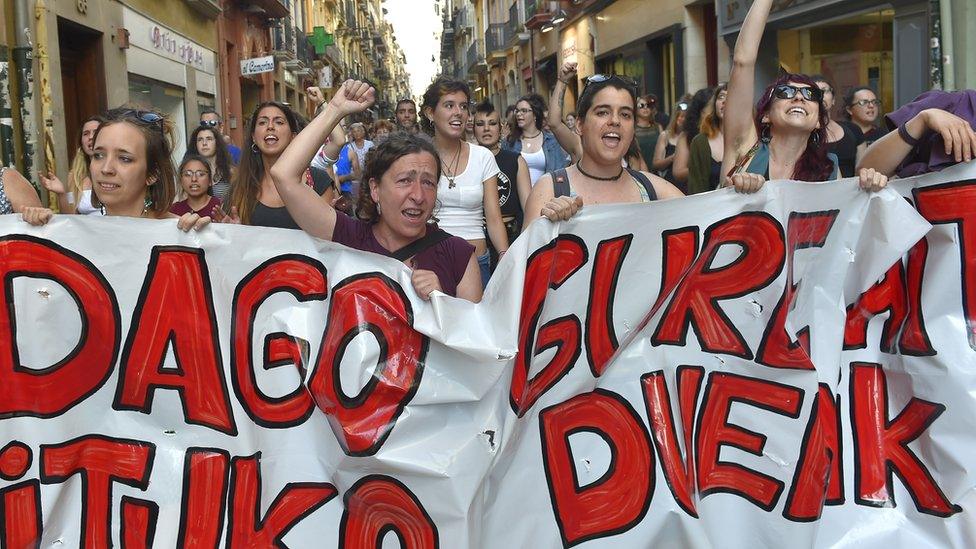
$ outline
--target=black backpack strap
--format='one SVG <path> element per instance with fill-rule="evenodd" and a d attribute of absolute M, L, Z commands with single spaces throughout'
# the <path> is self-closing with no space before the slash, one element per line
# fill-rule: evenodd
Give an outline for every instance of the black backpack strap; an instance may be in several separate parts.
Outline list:
<path fill-rule="evenodd" d="M 404 261 L 407 259 L 415 256 L 427 249 L 437 245 L 451 237 L 450 234 L 439 228 L 428 230 L 425 236 L 389 254 L 389 256 L 400 261 Z"/>
<path fill-rule="evenodd" d="M 571 192 L 567 170 L 565 168 L 561 168 L 552 173 L 554 199 L 563 196 L 570 196 Z"/>
<path fill-rule="evenodd" d="M 626 169 L 629 174 L 644 187 L 650 201 L 654 201 L 657 200 L 656 192 L 652 183 L 648 177 L 641 171 L 632 169 L 628 167 Z"/>

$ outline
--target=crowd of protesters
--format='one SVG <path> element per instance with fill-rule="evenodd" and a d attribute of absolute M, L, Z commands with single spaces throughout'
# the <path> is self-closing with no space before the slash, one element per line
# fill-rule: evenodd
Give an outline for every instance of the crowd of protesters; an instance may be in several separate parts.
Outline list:
<path fill-rule="evenodd" d="M 214 222 L 303 230 L 314 236 L 401 260 L 413 270 L 413 285 L 420 296 L 428 300 L 434 291 L 478 302 L 495 266 L 526 226 L 538 218 L 567 221 L 585 205 L 643 202 L 676 198 L 729 186 L 742 193 L 755 192 L 769 179 L 823 182 L 854 176 L 867 192 L 882 189 L 890 177 L 906 177 L 971 160 L 976 152 L 976 91 L 931 91 L 881 117 L 884 107 L 871 87 L 855 87 L 838 97 L 830 80 L 822 75 L 783 74 L 765 88 L 754 104 L 755 63 L 772 0 L 755 0 L 744 22 L 735 47 L 728 83 L 687 94 L 674 105 L 662 105 L 625 75 L 588 75 L 571 113 L 563 109 L 569 82 L 577 77 L 575 63 L 563 64 L 550 97 L 527 94 L 501 112 L 489 101 L 476 103 L 467 83 L 440 76 L 429 86 L 419 105 L 409 98 L 397 102 L 394 119 L 365 124 L 360 115 L 373 105 L 376 91 L 366 82 L 347 80 L 327 102 L 318 88 L 309 88 L 308 96 L 317 107 L 309 121 L 288 105 L 272 101 L 262 103 L 250 114 L 243 147 L 237 148 L 223 132 L 222 117 L 208 108 L 187 138 L 188 152 L 176 168 L 172 160 L 174 137 L 171 121 L 157 111 L 123 107 L 92 116 L 84 122 L 66 184 L 50 173 L 39 178 L 63 214 L 126 216 L 158 219 L 177 218 L 179 230 L 199 230 Z M 32 184 L 13 169 L 0 169 L 0 213 L 18 212 L 31 224 L 47 223 L 55 212 L 43 206 Z"/>

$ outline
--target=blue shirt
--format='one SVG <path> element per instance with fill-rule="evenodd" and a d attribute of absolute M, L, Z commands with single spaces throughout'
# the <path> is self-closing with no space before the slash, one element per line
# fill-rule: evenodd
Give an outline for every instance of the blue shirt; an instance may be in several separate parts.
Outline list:
<path fill-rule="evenodd" d="M 559 144 L 554 134 L 548 131 L 544 131 L 542 149 L 545 155 L 546 163 L 545 172 L 550 173 L 568 166 L 570 162 L 570 156 Z M 502 149 L 512 151 L 521 154 L 522 144 L 520 138 L 513 143 L 506 139 L 501 142 Z"/>

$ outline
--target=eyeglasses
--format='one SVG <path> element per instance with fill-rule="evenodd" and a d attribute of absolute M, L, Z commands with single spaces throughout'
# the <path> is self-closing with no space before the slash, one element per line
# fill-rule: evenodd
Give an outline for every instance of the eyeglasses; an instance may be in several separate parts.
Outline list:
<path fill-rule="evenodd" d="M 637 83 L 634 79 L 627 76 L 612 74 L 594 74 L 594 75 L 587 77 L 581 94 L 584 93 L 588 86 L 595 84 L 616 80 L 627 88 L 633 90 L 636 96 Z"/>
<path fill-rule="evenodd" d="M 639 109 L 650 108 L 651 106 L 651 104 L 643 102 L 641 102 L 637 104 L 637 108 Z"/>
<path fill-rule="evenodd" d="M 852 105 L 863 107 L 869 106 L 867 105 L 879 106 L 881 105 L 881 101 L 877 99 L 871 100 L 864 99 L 853 102 Z"/>
<path fill-rule="evenodd" d="M 202 170 L 184 170 L 181 175 L 188 179 L 201 179 L 205 177 L 209 177 L 209 172 Z"/>
<path fill-rule="evenodd" d="M 219 122 L 218 120 L 214 119 L 210 120 L 203 120 L 199 123 L 204 127 L 215 128 L 218 126 Z"/>
<path fill-rule="evenodd" d="M 800 87 L 785 84 L 774 87 L 773 96 L 780 99 L 788 100 L 793 99 L 798 92 L 805 101 L 815 101 L 820 102 L 823 98 L 823 92 L 820 88 Z"/>

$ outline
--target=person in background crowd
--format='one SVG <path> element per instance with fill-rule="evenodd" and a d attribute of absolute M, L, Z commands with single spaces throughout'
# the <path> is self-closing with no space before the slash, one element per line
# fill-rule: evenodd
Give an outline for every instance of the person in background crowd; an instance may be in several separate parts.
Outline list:
<path fill-rule="evenodd" d="M 363 82 L 345 81 L 328 104 L 293 141 L 272 169 L 272 176 L 282 198 L 294 218 L 306 232 L 315 237 L 333 241 L 357 249 L 396 258 L 413 269 L 412 282 L 415 290 L 422 299 L 429 300 L 435 290 L 477 303 L 482 298 L 482 285 L 473 247 L 462 238 L 450 236 L 430 223 L 437 200 L 440 163 L 436 151 L 427 140 L 402 132 L 394 133 L 367 155 L 364 177 L 368 190 L 360 195 L 360 209 L 366 219 L 356 220 L 336 211 L 328 201 L 323 201 L 304 183 L 302 174 L 319 145 L 342 117 L 367 109 L 375 100 L 375 90 Z"/>
<path fill-rule="evenodd" d="M 213 108 L 205 108 L 201 110 L 200 119 L 200 125 L 212 128 L 222 137 L 227 146 L 228 151 L 234 164 L 237 165 L 240 163 L 241 155 L 241 149 L 234 144 L 229 136 L 224 133 L 223 121 L 221 116 Z"/>
<path fill-rule="evenodd" d="M 522 156 L 515 152 L 501 149 L 500 144 L 501 135 L 499 114 L 490 101 L 486 100 L 475 106 L 475 135 L 479 144 L 491 151 L 500 170 L 498 177 L 498 192 L 502 218 L 506 231 L 509 243 L 513 242 L 520 234 L 524 217 L 524 207 L 531 190 L 528 166 Z M 497 254 L 491 245 L 493 260 L 497 259 Z"/>
<path fill-rule="evenodd" d="M 227 200 L 234 171 L 229 152 L 224 141 L 220 138 L 218 132 L 207 126 L 200 126 L 192 132 L 188 141 L 187 155 L 199 155 L 206 159 L 210 167 L 211 181 L 211 194 L 216 197 L 222 202 Z"/>
<path fill-rule="evenodd" d="M 699 125 L 699 133 L 691 141 L 689 148 L 689 153 L 687 187 L 689 195 L 710 191 L 718 188 L 722 180 L 721 176 L 722 162 L 724 154 L 723 123 L 726 109 L 727 91 L 727 85 L 723 83 L 716 87 L 708 104 L 702 113 L 701 121 Z"/>
<path fill-rule="evenodd" d="M 247 225 L 296 229 L 300 228 L 288 213 L 269 172 L 279 157 L 303 125 L 299 117 L 291 108 L 276 101 L 267 101 L 258 105 L 250 119 L 245 145 L 247 153 L 243 155 L 231 188 L 229 201 L 230 213 L 226 212 L 227 203 L 222 206 L 219 222 L 240 223 Z M 332 197 L 331 186 L 324 184 L 320 181 L 313 181 L 313 189 L 321 201 L 330 201 Z"/>
<path fill-rule="evenodd" d="M 714 88 L 704 88 L 697 91 L 688 102 L 688 106 L 681 129 L 681 134 L 678 136 L 674 159 L 672 163 L 672 175 L 677 182 L 687 183 L 689 171 L 690 147 L 691 141 L 697 136 L 700 131 L 701 116 L 714 95 Z"/>
<path fill-rule="evenodd" d="M 470 144 L 479 144 L 474 134 L 474 103 L 473 101 L 468 104 L 468 116 L 465 125 L 465 131 L 464 140 Z"/>
<path fill-rule="evenodd" d="M 377 145 L 383 140 L 387 138 L 396 128 L 393 123 L 385 119 L 380 119 L 373 125 L 373 142 Z"/>
<path fill-rule="evenodd" d="M 868 145 L 886 134 L 887 130 L 878 126 L 877 122 L 881 111 L 881 102 L 872 88 L 865 86 L 859 86 L 851 89 L 844 97 L 844 114 L 851 124 L 859 129 L 862 135 L 862 141 Z"/>
<path fill-rule="evenodd" d="M 24 212 L 28 208 L 42 208 L 38 194 L 30 183 L 16 169 L 0 166 L 0 215 Z"/>
<path fill-rule="evenodd" d="M 211 183 L 213 179 L 211 165 L 208 159 L 200 155 L 194 154 L 188 154 L 183 159 L 178 169 L 178 174 L 180 178 L 180 191 L 178 195 L 179 201 L 174 203 L 170 208 L 170 212 L 177 215 L 182 215 L 188 213 L 195 213 L 203 217 L 215 218 L 215 212 L 220 206 L 222 202 L 220 198 L 213 195 Z"/>
<path fill-rule="evenodd" d="M 575 131 L 575 128 L 577 119 L 575 111 L 570 111 L 564 114 L 564 123 L 571 131 Z"/>
<path fill-rule="evenodd" d="M 511 134 L 511 129 L 515 127 L 516 123 L 515 118 L 515 105 L 509 105 L 505 110 L 504 117 L 502 121 L 502 142 L 505 142 Z"/>
<path fill-rule="evenodd" d="M 636 83 L 625 77 L 610 75 L 593 75 L 587 79 L 577 105 L 578 118 L 576 132 L 581 136 L 582 158 L 575 165 L 543 176 L 533 189 L 526 206 L 526 226 L 542 215 L 553 221 L 570 219 L 585 204 L 602 204 L 643 202 L 683 196 L 679 189 L 657 176 L 622 167 L 622 161 L 626 153 L 626 145 L 634 139 L 637 95 Z"/>
<path fill-rule="evenodd" d="M 433 142 L 441 162 L 438 196 L 441 206 L 437 212 L 441 226 L 446 232 L 463 238 L 474 246 L 484 286 L 490 277 L 490 257 L 485 236 L 485 225 L 489 237 L 500 257 L 506 253 L 509 246 L 499 204 L 497 176 L 499 169 L 491 152 L 486 148 L 463 141 L 470 99 L 470 91 L 466 83 L 440 76 L 431 84 L 424 94 L 422 108 L 426 129 L 433 134 Z"/>
<path fill-rule="evenodd" d="M 652 168 L 660 173 L 663 178 L 676 186 L 685 194 L 687 189 L 682 189 L 682 185 L 677 184 L 672 172 L 672 165 L 678 140 L 688 107 L 688 103 L 680 102 L 676 104 L 665 130 L 660 135 L 654 151 Z"/>
<path fill-rule="evenodd" d="M 829 121 L 827 109 L 823 102 L 823 92 L 809 76 L 786 74 L 777 79 L 761 95 L 752 118 L 752 102 L 754 95 L 755 65 L 760 43 L 773 0 L 755 0 L 748 12 L 735 45 L 724 123 L 725 149 L 722 173 L 729 174 L 724 184 L 733 185 L 738 192 L 756 192 L 768 179 L 790 179 L 815 182 L 837 179 L 839 175 L 836 158 L 827 152 L 827 126 Z M 887 177 L 872 170 L 861 170 L 860 185 L 867 190 L 879 190 L 887 184 Z"/>
<path fill-rule="evenodd" d="M 347 147 L 347 153 L 352 166 L 352 173 L 355 177 L 350 181 L 351 185 L 352 200 L 354 204 L 358 203 L 358 198 L 361 191 L 362 175 L 366 154 L 374 145 L 373 141 L 369 140 L 366 128 L 363 123 L 357 122 L 349 125 L 349 133 L 350 139 Z"/>
<path fill-rule="evenodd" d="M 636 131 L 635 135 L 641 158 L 647 161 L 652 161 L 654 156 L 654 151 L 657 141 L 662 129 L 658 124 L 656 120 L 656 116 L 658 111 L 657 98 L 654 94 L 648 94 L 638 98 L 637 109 Z"/>
<path fill-rule="evenodd" d="M 349 176 L 352 172 L 348 154 L 346 127 L 338 123 L 312 160 L 310 166 L 311 183 L 314 188 L 316 181 L 330 185 L 338 199 L 334 206 L 339 210 L 352 215 L 353 209 L 350 178 L 345 179 L 345 183 L 340 185 L 336 172 L 342 167 L 344 175 Z M 324 94 L 319 87 L 311 86 L 306 89 L 307 97 L 314 104 L 316 115 L 325 105 Z"/>
<path fill-rule="evenodd" d="M 95 207 L 102 208 L 105 215 L 137 218 L 158 219 L 178 218 L 169 211 L 175 192 L 175 169 L 172 162 L 173 126 L 160 112 L 123 108 L 108 110 L 95 135 L 93 154 L 90 169 Z M 33 225 L 43 225 L 53 217 L 53 211 L 43 207 L 26 207 L 22 215 L 25 221 Z M 200 229 L 208 225 L 212 219 L 191 213 L 179 217 L 178 226 L 180 230 Z"/>
<path fill-rule="evenodd" d="M 416 104 L 413 99 L 407 98 L 398 100 L 395 111 L 396 124 L 400 130 L 412 135 L 424 135 L 418 123 L 417 117 L 418 113 Z"/>
<path fill-rule="evenodd" d="M 955 92 L 933 91 L 925 92 L 910 103 L 887 115 L 884 120 L 891 131 L 869 146 L 858 165 L 859 170 L 871 168 L 887 175 L 896 175 L 902 178 L 941 170 L 956 163 L 967 162 L 976 157 L 976 90 L 963 90 Z"/>
<path fill-rule="evenodd" d="M 541 96 L 537 94 L 530 94 L 521 97 L 516 103 L 515 116 L 516 123 L 511 129 L 510 135 L 502 144 L 503 148 L 521 154 L 526 161 L 530 171 L 530 178 L 533 186 L 542 175 L 564 167 L 569 163 L 570 159 L 568 154 L 560 145 L 554 133 L 543 129 L 545 105 Z M 555 86 L 553 94 L 559 93 L 561 98 L 567 84 L 560 79 Z M 553 130 L 558 131 L 566 126 L 559 119 L 558 124 L 551 125 Z"/>
<path fill-rule="evenodd" d="M 82 126 L 79 145 L 74 157 L 68 176 L 68 183 L 67 188 L 55 174 L 39 175 L 41 183 L 49 192 L 55 193 L 58 197 L 58 205 L 60 213 L 73 213 L 87 215 L 101 215 L 101 210 L 93 206 L 91 201 L 92 191 L 89 170 L 94 143 L 94 136 L 102 120 L 101 116 L 95 115 L 86 119 Z"/>
<path fill-rule="evenodd" d="M 829 117 L 835 102 L 834 86 L 821 75 L 814 75 L 810 77 L 823 92 L 823 103 L 828 113 L 828 122 L 826 127 L 828 151 L 836 156 L 842 177 L 852 177 L 855 172 L 856 160 L 866 147 L 862 145 L 863 137 L 861 131 L 852 125 L 838 123 Z"/>

